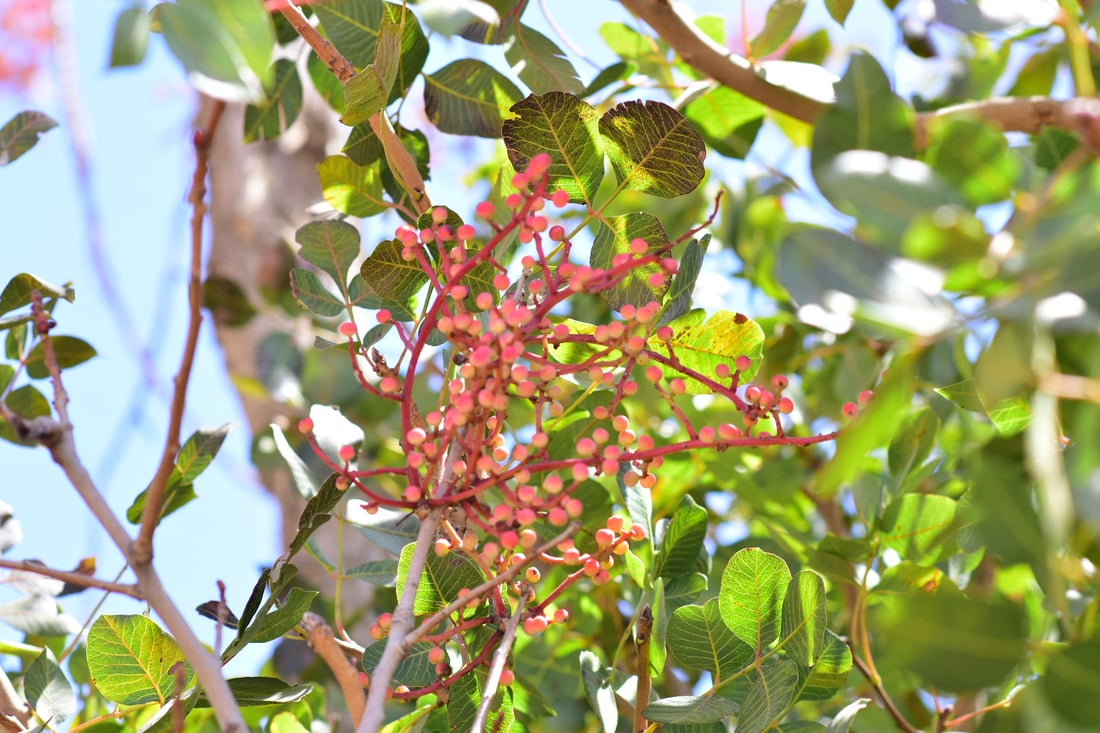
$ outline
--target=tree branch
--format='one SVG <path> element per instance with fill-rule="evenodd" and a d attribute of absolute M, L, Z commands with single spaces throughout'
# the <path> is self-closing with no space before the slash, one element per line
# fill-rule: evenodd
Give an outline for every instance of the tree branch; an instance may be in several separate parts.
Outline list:
<path fill-rule="evenodd" d="M 494 653 L 488 677 L 483 688 L 483 698 L 471 726 L 471 733 L 478 733 L 486 729 L 490 709 L 499 686 L 502 674 L 515 642 L 518 626 L 526 608 L 527 598 L 521 597 L 515 611 L 505 624 L 503 637 Z"/>
<path fill-rule="evenodd" d="M 823 101 L 767 81 L 749 60 L 728 51 L 711 40 L 683 16 L 671 0 L 622 0 L 623 6 L 634 15 L 644 21 L 688 64 L 722 84 L 776 111 L 810 124 L 815 123 L 830 106 Z M 1047 97 L 1022 97 L 1018 98 L 998 98 L 961 104 L 918 114 L 914 132 L 917 150 L 928 146 L 929 128 L 941 119 L 956 117 L 977 117 L 993 123 L 1006 132 L 1037 133 L 1046 126 L 1081 133 L 1091 147 L 1100 147 L 1100 100 L 1084 97 L 1058 101 Z"/>
<path fill-rule="evenodd" d="M 104 580 L 78 572 L 59 570 L 27 560 L 16 561 L 0 558 L 0 567 L 23 572 L 31 573 L 64 581 L 66 583 L 87 588 L 96 588 L 129 596 L 138 600 L 145 600 L 139 587 L 133 584 L 125 584 Z"/>
<path fill-rule="evenodd" d="M 206 211 L 206 179 L 209 167 L 209 147 L 226 103 L 217 100 L 212 106 L 210 119 L 196 128 L 193 139 L 196 159 L 189 199 L 192 206 L 191 237 L 191 257 L 188 292 L 189 310 L 189 322 L 180 369 L 175 378 L 167 436 L 159 467 L 148 489 L 139 532 L 129 559 L 135 566 L 151 562 L 153 555 L 153 536 L 161 517 L 166 487 L 173 470 L 180 447 L 180 436 L 188 386 L 198 342 L 199 332 L 202 320 L 202 255 L 203 229 Z"/>
<path fill-rule="evenodd" d="M 331 627 L 317 614 L 307 612 L 302 618 L 302 625 L 308 636 L 309 644 L 327 665 L 339 684 L 354 725 L 358 726 L 363 716 L 366 699 L 358 671 L 349 661 L 344 651 L 336 640 Z"/>

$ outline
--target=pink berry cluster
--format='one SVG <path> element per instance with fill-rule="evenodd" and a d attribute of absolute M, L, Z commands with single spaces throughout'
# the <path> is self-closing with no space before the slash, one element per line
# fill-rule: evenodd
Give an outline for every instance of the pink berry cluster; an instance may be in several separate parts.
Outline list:
<path fill-rule="evenodd" d="M 612 580 L 631 542 L 644 542 L 648 529 L 614 514 L 604 521 L 587 515 L 578 488 L 603 476 L 620 477 L 627 487 L 655 488 L 664 456 L 697 448 L 821 442 L 831 437 L 787 438 L 779 418 L 794 411 L 786 377 L 774 376 L 769 387 L 740 384 L 753 365 L 748 355 L 718 367 L 716 378 L 687 369 L 677 358 L 673 328 L 659 323 L 661 303 L 621 304 L 618 318 L 603 324 L 586 324 L 559 317 L 561 306 L 577 295 L 612 291 L 630 277 L 658 292 L 678 273 L 670 244 L 634 239 L 603 268 L 571 260 L 571 233 L 548 219 L 547 209 L 568 206 L 568 193 L 549 190 L 550 156 L 538 155 L 511 181 L 518 191 L 506 198 L 507 219 L 498 225 L 494 203 L 482 202 L 475 211 L 490 231 L 484 242 L 472 224 L 455 225 L 447 209 L 434 209 L 423 227 L 401 226 L 394 234 L 404 260 L 420 268 L 429 280 L 429 302 L 416 323 L 397 322 L 390 310 L 378 310 L 378 323 L 392 323 L 404 347 L 393 368 L 378 351 L 361 349 L 355 323 L 339 327 L 364 390 L 401 404 L 402 467 L 358 468 L 355 449 L 346 445 L 334 459 L 313 446 L 338 476 L 338 486 L 362 491 L 368 512 L 383 506 L 419 512 L 438 511 L 445 519 L 432 549 L 441 558 L 458 552 L 477 565 L 488 582 L 481 591 L 460 593 L 448 627 L 420 637 L 430 643 L 439 681 L 421 690 L 393 690 L 396 697 L 413 697 L 440 689 L 488 660 L 500 634 L 492 635 L 481 649 L 464 648 L 464 666 L 454 671 L 444 648 L 470 631 L 504 617 L 520 598 L 526 605 L 521 629 L 531 635 L 569 619 L 559 601 L 577 583 L 604 584 Z M 685 428 L 686 439 L 657 438 L 630 416 L 629 399 L 639 392 L 641 378 L 653 385 Z M 696 380 L 740 411 L 742 425 L 693 426 L 677 402 L 687 391 L 687 380 Z M 418 404 L 412 388 L 428 379 L 439 399 L 431 406 Z M 585 536 L 544 544 L 554 532 L 583 525 Z M 508 267 L 505 248 L 513 238 L 519 241 L 518 269 Z M 580 416 L 564 447 L 554 439 L 568 419 Z M 375 639 L 387 636 L 390 621 L 384 614 L 371 630 Z M 440 334 L 450 346 L 443 353 L 428 350 L 429 341 Z M 590 408 L 583 406 L 585 396 L 599 390 L 609 397 Z M 751 431 L 765 419 L 774 424 L 774 433 Z M 312 440 L 313 423 L 304 419 L 298 427 Z M 362 362 L 372 366 L 376 379 L 367 376 Z"/>

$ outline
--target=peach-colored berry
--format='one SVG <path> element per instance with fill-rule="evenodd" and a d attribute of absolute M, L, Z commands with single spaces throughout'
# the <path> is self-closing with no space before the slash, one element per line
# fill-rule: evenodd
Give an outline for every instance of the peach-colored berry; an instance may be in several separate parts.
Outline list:
<path fill-rule="evenodd" d="M 842 407 L 842 413 L 846 418 L 851 418 L 857 415 L 859 411 L 859 407 L 855 403 L 851 402 L 846 402 Z"/>
<path fill-rule="evenodd" d="M 869 390 L 865 390 L 860 392 L 857 398 L 859 405 L 864 406 L 870 403 L 873 397 L 873 391 Z"/>
<path fill-rule="evenodd" d="M 314 427 L 314 421 L 310 418 L 302 418 L 298 423 L 298 429 L 302 434 L 307 434 L 313 431 Z"/>
<path fill-rule="evenodd" d="M 350 445 L 342 445 L 339 450 L 339 457 L 345 462 L 353 460 L 356 456 L 356 450 L 354 446 Z"/>
<path fill-rule="evenodd" d="M 745 372 L 752 368 L 752 360 L 746 355 L 741 355 L 736 358 L 735 365 L 738 372 Z"/>

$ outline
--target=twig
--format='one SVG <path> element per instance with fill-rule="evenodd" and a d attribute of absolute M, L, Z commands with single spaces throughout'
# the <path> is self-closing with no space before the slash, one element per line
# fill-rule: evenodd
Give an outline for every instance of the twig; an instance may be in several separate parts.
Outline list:
<path fill-rule="evenodd" d="M 160 520 L 165 491 L 180 448 L 180 436 L 188 386 L 192 370 L 202 319 L 202 252 L 203 232 L 206 210 L 206 180 L 209 167 L 209 149 L 226 103 L 217 100 L 212 103 L 209 121 L 195 129 L 193 141 L 196 155 L 196 161 L 189 198 L 193 211 L 191 225 L 191 257 L 188 292 L 189 312 L 188 329 L 180 368 L 175 378 L 167 436 L 159 467 L 148 489 L 139 532 L 134 544 L 130 559 L 135 566 L 150 563 L 153 556 L 153 535 Z"/>
<path fill-rule="evenodd" d="M 393 613 L 390 634 L 381 658 L 372 673 L 365 712 L 357 728 L 357 733 L 377 733 L 384 721 L 384 709 L 388 688 L 395 670 L 404 656 L 405 641 L 415 622 L 413 607 L 419 585 L 429 553 L 433 551 L 434 540 L 439 527 L 441 509 L 431 509 L 421 522 L 401 599 Z"/>
<path fill-rule="evenodd" d="M 0 568 L 4 568 L 31 573 L 60 580 L 70 584 L 87 588 L 97 588 L 110 592 L 122 594 L 140 600 L 144 600 L 141 590 L 137 585 L 120 583 L 104 580 L 77 572 L 58 570 L 26 560 L 16 561 L 0 558 Z"/>
<path fill-rule="evenodd" d="M 874 675 L 859 656 L 850 640 L 849 642 L 852 654 L 853 662 L 868 681 L 880 699 L 883 705 L 899 727 L 906 733 L 920 733 L 920 731 L 909 723 L 885 690 L 881 683 Z"/>
<path fill-rule="evenodd" d="M 324 661 L 339 684 L 353 722 L 357 727 L 363 716 L 366 698 L 358 672 L 348 659 L 344 651 L 337 642 L 331 628 L 322 617 L 310 611 L 303 615 L 302 626 L 308 636 L 308 641 L 310 645 Z"/>
<path fill-rule="evenodd" d="M 812 125 L 831 106 L 823 101 L 767 81 L 748 59 L 729 52 L 711 40 L 683 17 L 670 0 L 622 0 L 622 4 L 633 14 L 648 23 L 659 36 L 675 50 L 686 63 L 722 84 L 779 112 Z M 1005 131 L 1033 133 L 1050 126 L 1083 133 L 1087 139 L 1096 134 L 1095 111 L 1100 104 L 1097 100 L 1085 97 L 1057 101 L 1047 97 L 990 99 L 951 106 L 917 115 L 914 134 L 916 147 L 921 150 L 928 145 L 928 129 L 939 120 L 959 116 L 979 117 L 999 126 Z"/>
<path fill-rule="evenodd" d="M 61 373 L 49 334 L 49 318 L 43 309 L 41 295 L 33 292 L 32 298 L 38 333 L 43 347 L 44 362 L 50 374 L 55 396 L 54 405 L 58 415 L 58 421 L 43 417 L 30 421 L 17 421 L 12 424 L 23 437 L 31 435 L 49 450 L 54 461 L 59 465 L 97 520 L 130 563 L 147 601 L 162 619 L 195 672 L 207 695 L 222 730 L 229 732 L 247 730 L 234 696 L 222 674 L 219 660 L 209 653 L 170 598 L 151 562 L 135 563 L 133 557 L 133 544 L 128 534 L 101 494 L 77 453 L 72 426 L 67 410 L 68 396 L 61 379 Z"/>
<path fill-rule="evenodd" d="M 16 731 L 26 730 L 33 717 L 33 711 L 30 706 L 16 691 L 6 673 L 0 667 L 0 727 Z"/>
<path fill-rule="evenodd" d="M 521 596 L 515 611 L 509 618 L 505 625 L 503 637 L 494 653 L 488 677 L 483 688 L 483 698 L 471 726 L 471 733 L 481 733 L 485 730 L 491 706 L 499 686 L 502 674 L 515 642 L 518 625 L 526 609 L 527 597 Z"/>
<path fill-rule="evenodd" d="M 484 582 L 423 621 L 418 628 L 412 631 L 406 638 L 404 652 L 407 653 L 415 643 L 429 631 L 453 613 L 474 599 L 495 588 L 508 582 L 541 555 L 575 534 L 581 527 L 580 521 L 572 521 L 563 532 L 527 553 L 523 561 L 515 564 Z"/>
<path fill-rule="evenodd" d="M 417 214 L 422 214 L 431 209 L 431 203 L 424 181 L 413 157 L 401 142 L 384 110 L 369 117 L 368 123 L 382 145 L 388 165 L 396 180 L 409 194 Z M 344 85 L 357 74 L 354 66 L 326 39 L 314 28 L 297 7 L 280 7 L 279 11 L 305 41 Z"/>
<path fill-rule="evenodd" d="M 635 698 L 633 732 L 638 733 L 644 733 L 647 727 L 644 711 L 648 705 L 652 687 L 652 682 L 650 660 L 650 651 L 654 619 L 651 607 L 647 604 L 641 610 L 637 624 L 636 637 L 635 641 L 637 657 L 637 675 L 638 683 Z"/>

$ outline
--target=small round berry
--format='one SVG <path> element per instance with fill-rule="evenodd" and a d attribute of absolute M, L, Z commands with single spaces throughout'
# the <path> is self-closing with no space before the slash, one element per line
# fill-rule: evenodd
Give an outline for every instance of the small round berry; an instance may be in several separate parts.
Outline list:
<path fill-rule="evenodd" d="M 350 445 L 342 445 L 339 450 L 339 457 L 346 462 L 353 460 L 356 456 L 356 450 L 354 446 Z"/>
<path fill-rule="evenodd" d="M 789 379 L 784 375 L 779 374 L 772 377 L 772 384 L 775 389 L 781 391 L 785 389 L 789 386 Z"/>
<path fill-rule="evenodd" d="M 314 421 L 310 418 L 307 417 L 300 420 L 298 424 L 298 429 L 302 434 L 307 434 L 313 431 L 314 427 Z"/>
<path fill-rule="evenodd" d="M 842 414 L 847 418 L 851 418 L 856 416 L 859 411 L 859 406 L 852 402 L 846 402 L 842 407 Z"/>
<path fill-rule="evenodd" d="M 746 355 L 741 355 L 735 360 L 735 365 L 738 372 L 745 372 L 752 368 L 752 360 Z"/>
<path fill-rule="evenodd" d="M 355 337 L 357 333 L 356 325 L 350 321 L 345 321 L 340 324 L 338 328 L 340 334 L 346 337 L 351 338 Z"/>
<path fill-rule="evenodd" d="M 865 390 L 860 392 L 857 398 L 858 404 L 862 406 L 869 404 L 873 397 L 873 391 L 869 390 Z"/>

